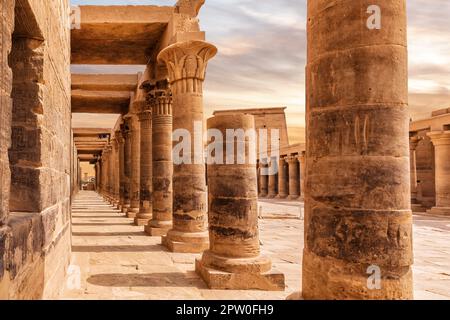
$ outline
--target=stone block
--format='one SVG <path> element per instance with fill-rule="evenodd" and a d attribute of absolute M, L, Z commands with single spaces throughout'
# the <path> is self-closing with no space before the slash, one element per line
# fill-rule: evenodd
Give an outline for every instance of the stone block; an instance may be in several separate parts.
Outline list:
<path fill-rule="evenodd" d="M 220 289 L 239 290 L 254 290 L 277 291 L 285 291 L 285 279 L 284 274 L 272 270 L 265 273 L 256 273 L 252 272 L 246 273 L 232 273 L 220 271 L 213 269 L 211 269 L 203 265 L 201 259 L 196 259 L 196 271 L 202 278 L 210 289 Z"/>

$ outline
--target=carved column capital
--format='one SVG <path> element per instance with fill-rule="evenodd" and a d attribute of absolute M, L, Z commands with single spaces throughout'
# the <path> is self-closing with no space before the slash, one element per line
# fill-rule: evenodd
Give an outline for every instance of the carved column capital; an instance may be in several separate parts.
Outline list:
<path fill-rule="evenodd" d="M 170 46 L 161 51 L 158 56 L 158 62 L 166 64 L 168 70 L 170 83 L 176 93 L 202 93 L 202 83 L 205 78 L 207 62 L 217 54 L 217 48 L 208 42 L 197 40 L 183 42 L 177 43 Z"/>
<path fill-rule="evenodd" d="M 147 92 L 147 100 L 152 109 L 153 116 L 167 116 L 172 115 L 172 92 L 169 83 L 167 79 L 159 81 L 152 83 L 146 83 L 143 87 Z"/>
<path fill-rule="evenodd" d="M 290 155 L 292 156 L 288 156 L 287 155 L 286 160 L 289 164 L 294 164 L 298 161 L 298 157 L 296 156 L 294 156 Z"/>
<path fill-rule="evenodd" d="M 435 131 L 427 133 L 427 136 L 430 137 L 431 140 L 434 146 L 446 145 L 450 145 L 450 131 Z"/>
<path fill-rule="evenodd" d="M 419 142 L 423 139 L 422 137 L 414 136 L 413 136 L 409 138 L 410 145 L 410 149 L 411 151 L 416 150 L 417 147 Z"/>

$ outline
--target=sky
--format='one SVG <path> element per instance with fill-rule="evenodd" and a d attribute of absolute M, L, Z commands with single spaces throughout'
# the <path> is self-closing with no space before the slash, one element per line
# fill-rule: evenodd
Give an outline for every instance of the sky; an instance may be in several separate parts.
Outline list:
<path fill-rule="evenodd" d="M 214 110 L 254 107 L 287 107 L 287 119 L 291 144 L 297 142 L 303 135 L 305 104 L 305 76 L 304 69 L 306 61 L 306 0 L 206 0 L 199 17 L 202 30 L 206 31 L 207 40 L 219 48 L 219 54 L 209 63 L 205 85 L 205 106 L 206 116 L 210 116 Z M 450 107 L 450 0 L 407 0 L 408 14 L 409 82 L 409 102 L 412 119 L 416 119 L 428 117 L 433 110 Z M 175 5 L 175 0 L 72 0 L 73 5 L 85 4 L 96 5 Z M 143 67 L 124 67 L 117 69 L 90 67 L 75 67 L 72 71 L 90 73 L 101 72 L 135 72 Z M 74 126 L 95 126 L 99 117 L 82 116 L 74 117 Z M 100 116 L 102 123 L 114 123 L 115 116 L 108 117 Z"/>

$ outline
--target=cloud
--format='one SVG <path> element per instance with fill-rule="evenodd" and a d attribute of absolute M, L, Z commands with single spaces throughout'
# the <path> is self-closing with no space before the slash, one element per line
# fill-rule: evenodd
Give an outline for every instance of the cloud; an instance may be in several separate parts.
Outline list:
<path fill-rule="evenodd" d="M 304 125 L 305 76 L 304 69 L 306 62 L 306 0 L 207 0 L 200 14 L 202 29 L 206 31 L 207 40 L 219 47 L 219 54 L 209 63 L 205 88 L 205 98 L 206 114 L 209 115 L 216 109 L 247 107 L 268 107 L 287 106 L 289 127 L 299 127 Z M 408 0 L 409 81 L 410 85 L 410 109 L 413 117 L 422 117 L 439 108 L 450 106 L 450 0 Z M 151 0 L 147 1 L 102 0 L 97 1 L 78 0 L 71 2 L 79 4 L 142 4 L 173 5 L 176 1 Z M 90 73 L 96 67 L 85 67 Z"/>

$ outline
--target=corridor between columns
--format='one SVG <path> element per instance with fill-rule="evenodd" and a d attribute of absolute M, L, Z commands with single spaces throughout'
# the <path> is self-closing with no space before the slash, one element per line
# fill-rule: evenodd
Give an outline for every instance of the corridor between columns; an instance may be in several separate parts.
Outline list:
<path fill-rule="evenodd" d="M 302 258 L 295 252 L 300 252 L 303 242 L 301 232 L 303 228 L 302 221 L 294 218 L 279 220 L 269 219 L 261 221 L 261 248 L 263 253 L 272 259 L 274 268 L 286 274 L 287 291 L 229 290 L 210 290 L 195 272 L 195 259 L 200 257 L 200 254 L 183 253 L 172 253 L 161 245 L 161 237 L 150 237 L 144 231 L 144 227 L 134 225 L 134 218 L 128 218 L 120 211 L 107 202 L 94 191 L 80 191 L 74 200 L 72 207 L 72 256 L 67 283 L 61 298 L 66 299 L 214 299 L 285 299 L 286 295 L 299 290 L 301 285 L 299 271 Z M 283 239 L 276 235 L 283 234 Z"/>

